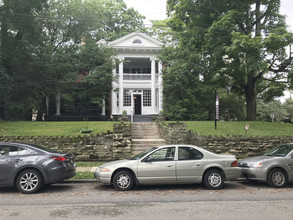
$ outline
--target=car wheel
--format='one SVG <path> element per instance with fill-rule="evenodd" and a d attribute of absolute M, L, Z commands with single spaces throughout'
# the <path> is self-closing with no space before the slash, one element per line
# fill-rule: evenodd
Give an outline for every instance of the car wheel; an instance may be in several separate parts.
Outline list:
<path fill-rule="evenodd" d="M 224 182 L 224 177 L 222 172 L 218 170 L 212 169 L 214 170 L 210 170 L 205 173 L 203 181 L 205 186 L 209 189 L 217 190 L 223 188 Z"/>
<path fill-rule="evenodd" d="M 129 172 L 125 170 L 121 171 L 120 171 L 115 174 L 113 180 L 113 184 L 116 189 L 120 191 L 126 191 L 132 189 L 132 188 L 134 184 L 134 179 L 133 175 Z"/>
<path fill-rule="evenodd" d="M 286 185 L 287 181 L 286 175 L 284 171 L 280 169 L 274 169 L 270 171 L 268 175 L 268 183 L 271 187 L 280 188 Z"/>
<path fill-rule="evenodd" d="M 43 181 L 42 176 L 37 170 L 29 169 L 30 170 L 26 170 L 19 174 L 16 181 L 16 185 L 19 191 L 26 194 L 34 193 L 40 190 L 43 185 Z"/>

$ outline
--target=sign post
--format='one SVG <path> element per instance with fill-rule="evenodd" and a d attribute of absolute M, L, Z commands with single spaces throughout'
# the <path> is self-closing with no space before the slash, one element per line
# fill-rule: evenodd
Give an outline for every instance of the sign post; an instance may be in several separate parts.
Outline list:
<path fill-rule="evenodd" d="M 219 120 L 219 97 L 216 90 L 215 91 L 215 130 L 217 130 L 217 120 Z"/>

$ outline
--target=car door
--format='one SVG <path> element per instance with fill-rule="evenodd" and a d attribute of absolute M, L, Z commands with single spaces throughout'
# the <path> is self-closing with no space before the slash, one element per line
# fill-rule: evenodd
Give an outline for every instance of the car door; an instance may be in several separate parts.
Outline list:
<path fill-rule="evenodd" d="M 175 165 L 175 147 L 171 146 L 172 147 L 167 147 L 159 149 L 140 161 L 138 164 L 137 180 L 138 178 L 139 183 L 144 184 L 155 184 L 174 183 L 176 182 Z"/>
<path fill-rule="evenodd" d="M 18 148 L 14 146 L 9 146 L 1 145 L 0 148 L 0 185 L 3 186 L 11 186 L 13 185 L 14 175 L 16 168 L 14 158 L 15 160 L 14 155 L 17 155 L 18 151 Z"/>
<path fill-rule="evenodd" d="M 204 164 L 204 156 L 201 152 L 196 149 L 192 147 L 186 146 L 179 146 L 178 149 L 178 159 L 176 163 L 176 169 L 177 181 L 179 182 L 190 183 L 194 183 L 201 182 Z"/>

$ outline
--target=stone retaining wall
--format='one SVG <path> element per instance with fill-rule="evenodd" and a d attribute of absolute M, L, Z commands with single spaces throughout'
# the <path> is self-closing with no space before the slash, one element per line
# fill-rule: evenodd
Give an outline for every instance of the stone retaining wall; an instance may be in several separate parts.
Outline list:
<path fill-rule="evenodd" d="M 261 155 L 273 147 L 280 144 L 293 142 L 293 136 L 277 137 L 257 137 L 229 136 L 225 137 L 221 136 L 205 136 L 196 134 L 191 131 L 187 131 L 185 124 L 181 123 L 172 123 L 166 124 L 161 122 L 159 125 L 162 137 L 164 137 L 168 144 L 185 144 L 196 145 L 203 148 L 216 153 L 229 154 L 234 154 L 239 159 L 254 156 Z"/>
<path fill-rule="evenodd" d="M 119 159 L 123 159 L 127 157 L 131 156 L 131 124 L 122 123 L 120 124 L 115 124 L 114 127 L 113 133 L 111 132 L 93 135 L 79 136 L 57 136 L 59 137 L 43 136 L 34 137 L 32 136 L 21 136 L 17 137 L 13 136 L 0 136 L 0 141 L 20 142 L 46 146 L 59 152 L 69 153 L 73 153 L 77 161 L 110 161 Z"/>

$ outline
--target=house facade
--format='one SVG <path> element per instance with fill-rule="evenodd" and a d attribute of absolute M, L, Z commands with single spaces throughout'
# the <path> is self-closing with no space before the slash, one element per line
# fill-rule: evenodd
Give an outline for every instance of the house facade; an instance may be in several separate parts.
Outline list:
<path fill-rule="evenodd" d="M 162 52 L 163 43 L 143 33 L 135 32 L 108 43 L 108 46 L 115 49 L 119 63 L 113 71 L 115 79 L 113 83 L 113 89 L 111 93 L 111 112 L 112 116 L 118 116 L 127 113 L 127 115 L 158 115 L 163 109 L 163 96 L 162 73 L 162 62 L 157 58 Z"/>
<path fill-rule="evenodd" d="M 103 99 L 103 108 L 93 104 L 85 106 L 81 104 L 79 100 L 75 98 L 75 94 L 80 92 L 76 87 L 75 91 L 60 89 L 56 91 L 56 97 L 46 97 L 47 120 L 82 120 L 85 118 L 88 120 L 107 120 L 108 116 L 115 118 L 126 113 L 128 116 L 139 115 L 143 115 L 148 116 L 157 115 L 162 111 L 163 101 L 162 72 L 162 64 L 158 57 L 161 54 L 163 43 L 143 33 L 135 32 L 110 42 L 102 40 L 98 42 L 114 49 L 116 53 L 119 63 L 112 72 L 115 80 L 112 83 L 112 89 L 109 102 Z M 109 104 L 108 108 L 105 107 Z"/>

